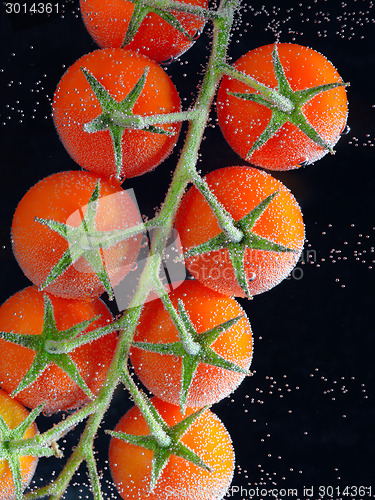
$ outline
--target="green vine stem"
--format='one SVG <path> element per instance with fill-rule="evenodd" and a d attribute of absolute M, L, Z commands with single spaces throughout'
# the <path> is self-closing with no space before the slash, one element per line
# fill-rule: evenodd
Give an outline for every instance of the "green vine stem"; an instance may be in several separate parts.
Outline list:
<path fill-rule="evenodd" d="M 154 227 L 155 233 L 152 241 L 150 255 L 140 278 L 138 287 L 129 307 L 120 319 L 101 330 L 100 334 L 108 333 L 115 327 L 121 329 L 115 353 L 104 384 L 94 400 L 42 434 L 25 440 L 31 452 L 34 446 L 46 445 L 59 439 L 70 429 L 88 417 L 84 430 L 77 445 L 59 476 L 49 485 L 27 493 L 23 498 L 28 499 L 40 498 L 49 494 L 51 500 L 61 499 L 72 477 L 82 461 L 86 460 L 95 500 L 102 499 L 93 450 L 93 441 L 104 415 L 108 408 L 114 391 L 120 381 L 125 385 L 134 401 L 140 408 L 153 434 L 165 444 L 165 438 L 148 409 L 143 396 L 131 377 L 126 366 L 130 348 L 143 306 L 150 292 L 154 289 L 161 295 L 168 309 L 169 305 L 159 279 L 159 272 L 162 261 L 163 252 L 172 229 L 175 215 L 181 199 L 188 183 L 193 182 L 208 195 L 205 185 L 200 182 L 196 169 L 199 150 L 208 119 L 212 101 L 226 65 L 226 54 L 229 41 L 234 12 L 239 7 L 239 0 L 223 0 L 216 14 L 208 15 L 206 10 L 200 13 L 212 19 L 214 27 L 211 54 L 193 112 L 188 113 L 189 125 L 186 139 L 170 185 L 162 207 L 153 220 L 146 224 L 147 228 Z M 175 8 L 196 14 L 200 9 L 168 0 L 158 0 L 158 5 L 162 8 Z M 220 219 L 219 223 L 224 224 L 230 235 L 233 228 L 222 206 L 217 206 L 216 214 Z M 145 225 L 141 224 L 134 229 L 125 230 L 123 234 L 137 234 L 145 229 Z M 70 340 L 65 349 L 69 351 L 80 344 L 80 338 Z M 60 348 L 57 344 L 49 346 L 51 350 Z M 237 239 L 241 236 L 234 231 L 232 237 Z M 214 206 L 214 200 L 209 196 Z M 114 239 L 119 237 L 113 234 Z"/>
<path fill-rule="evenodd" d="M 187 110 L 189 111 L 184 111 L 172 113 L 148 115 L 130 115 L 114 110 L 111 116 L 111 121 L 115 122 L 116 125 L 129 129 L 145 129 L 152 125 L 166 124 L 193 120 L 196 114 L 196 110 Z M 97 126 L 91 122 L 90 122 L 84 126 L 84 130 L 89 133 L 93 133 L 97 132 Z M 164 132 L 168 133 L 168 129 Z"/>
<path fill-rule="evenodd" d="M 213 20 L 217 19 L 221 16 L 218 12 L 198 6 L 172 0 L 142 0 L 142 5 L 147 6 L 151 8 L 156 7 L 161 10 L 164 10 L 168 12 L 172 11 L 176 11 L 183 12 L 195 15 L 204 18 L 208 20 Z"/>

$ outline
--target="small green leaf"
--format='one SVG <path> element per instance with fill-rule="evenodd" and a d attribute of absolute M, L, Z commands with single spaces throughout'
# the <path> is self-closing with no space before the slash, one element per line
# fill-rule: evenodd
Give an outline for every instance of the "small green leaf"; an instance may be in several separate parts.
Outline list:
<path fill-rule="evenodd" d="M 90 399 L 94 399 L 94 396 L 81 375 L 78 369 L 73 361 L 68 355 L 64 354 L 60 354 L 58 355 L 54 355 L 54 363 L 58 365 L 90 398 Z"/>
<path fill-rule="evenodd" d="M 56 232 L 66 239 L 67 236 L 67 229 L 66 224 L 56 221 L 52 220 L 48 220 L 43 218 L 35 217 L 35 221 L 47 226 L 52 230 Z"/>
<path fill-rule="evenodd" d="M 224 358 L 216 353 L 212 350 L 206 350 L 201 357 L 202 361 L 207 364 L 216 366 L 223 369 L 230 371 L 247 375 L 249 375 L 249 371 L 236 364 L 229 361 Z"/>
<path fill-rule="evenodd" d="M 254 143 L 251 148 L 247 155 L 247 159 L 249 159 L 253 153 L 253 152 L 257 150 L 267 142 L 288 120 L 284 112 L 278 110 L 274 110 L 271 117 L 270 121 L 265 129 Z"/>
<path fill-rule="evenodd" d="M 171 455 L 171 452 L 169 448 L 165 448 L 159 447 L 154 453 L 152 464 L 150 487 L 151 493 L 154 489 L 158 480 L 160 477 L 164 468 L 168 462 Z"/>
<path fill-rule="evenodd" d="M 110 300 L 114 299 L 113 298 L 113 293 L 111 284 L 110 279 L 103 263 L 102 257 L 99 250 L 95 250 L 97 251 L 88 252 L 85 256 L 86 259 L 103 285 L 109 296 Z"/>
<path fill-rule="evenodd" d="M 262 105 L 266 107 L 272 108 L 276 106 L 275 105 L 260 95 L 256 93 L 244 93 L 232 92 L 228 92 L 228 94 L 243 100 L 251 101 Z"/>
<path fill-rule="evenodd" d="M 85 76 L 87 81 L 98 100 L 101 106 L 103 111 L 107 111 L 111 110 L 116 101 L 109 93 L 105 87 L 85 68 L 81 67 L 81 70 Z"/>
<path fill-rule="evenodd" d="M 198 357 L 185 354 L 182 360 L 181 388 L 180 389 L 180 410 L 184 415 L 186 407 L 188 394 L 193 378 L 200 361 Z"/>
<path fill-rule="evenodd" d="M 209 472 L 212 472 L 212 470 L 196 453 L 191 450 L 185 445 L 182 443 L 178 443 L 175 450 L 175 455 L 180 457 Z"/>
<path fill-rule="evenodd" d="M 185 29 L 178 19 L 170 12 L 165 11 L 161 9 L 156 6 L 151 7 L 143 4 L 142 0 L 132 0 L 134 4 L 134 8 L 132 16 L 129 23 L 128 28 L 126 33 L 122 44 L 122 48 L 123 48 L 132 41 L 145 17 L 151 12 L 156 14 L 182 34 L 192 43 L 193 39 L 189 33 Z"/>
<path fill-rule="evenodd" d="M 321 93 L 336 88 L 343 86 L 348 86 L 348 83 L 340 82 L 334 82 L 336 83 L 318 85 L 314 87 L 300 90 L 294 93 L 298 100 L 303 104 L 307 102 L 312 98 Z"/>
<path fill-rule="evenodd" d="M 137 100 L 141 95 L 144 88 L 149 71 L 149 67 L 146 66 L 141 76 L 135 85 L 130 91 L 121 103 L 122 105 L 126 105 L 126 108 L 123 110 L 132 110 Z M 120 107 L 121 111 L 123 109 Z"/>
<path fill-rule="evenodd" d="M 278 90 L 282 95 L 287 96 L 293 95 L 293 91 L 287 79 L 285 74 L 284 69 L 280 61 L 277 48 L 277 44 L 275 44 L 273 50 L 272 57 L 274 70 L 278 85 Z"/>
<path fill-rule="evenodd" d="M 32 364 L 29 369 L 20 382 L 16 389 L 12 392 L 12 396 L 16 395 L 23 390 L 33 383 L 42 373 L 47 367 L 49 363 L 48 355 L 42 352 L 37 352 L 34 359 Z"/>
<path fill-rule="evenodd" d="M 190 318 L 185 308 L 183 301 L 180 299 L 178 299 L 178 311 L 187 331 L 190 335 L 192 338 L 192 340 L 196 340 L 197 335 L 193 324 L 192 323 Z"/>
<path fill-rule="evenodd" d="M 199 255 L 222 249 L 227 248 L 228 244 L 228 238 L 224 232 L 221 233 L 207 241 L 190 249 L 183 254 L 185 259 Z"/>
<path fill-rule="evenodd" d="M 134 8 L 132 16 L 129 23 L 128 28 L 121 46 L 123 49 L 127 45 L 132 41 L 140 26 L 143 20 L 149 12 L 149 10 L 147 7 L 143 6 L 141 2 L 136 2 L 135 0 L 134 4 Z"/>
<path fill-rule="evenodd" d="M 40 345 L 40 340 L 38 336 L 25 334 L 19 334 L 11 332 L 0 332 L 0 338 L 12 343 L 28 348 L 34 351 L 39 349 Z"/>
<path fill-rule="evenodd" d="M 145 435 L 137 435 L 127 434 L 122 432 L 112 431 L 107 431 L 108 434 L 115 438 L 120 439 L 125 442 L 131 444 L 148 449 L 152 451 L 156 451 L 158 447 L 156 440 L 153 436 L 149 435 L 143 436 Z"/>
<path fill-rule="evenodd" d="M 241 288 L 245 293 L 246 297 L 250 298 L 251 294 L 249 289 L 244 265 L 244 259 L 246 248 L 244 245 L 238 244 L 229 244 L 228 249 L 229 254 L 232 264 L 235 276 L 238 283 Z"/>
<path fill-rule="evenodd" d="M 271 202 L 279 193 L 278 190 L 267 197 L 263 200 L 250 212 L 237 222 L 237 224 L 245 233 L 251 230 L 256 222 L 262 214 L 268 207 Z"/>
<path fill-rule="evenodd" d="M 240 315 L 240 316 L 230 319 L 205 332 L 201 333 L 197 336 L 197 341 L 200 345 L 205 346 L 209 346 L 214 343 L 215 340 L 224 332 L 228 330 L 241 319 L 244 318 L 244 315 Z"/>
<path fill-rule="evenodd" d="M 23 438 L 24 435 L 29 427 L 33 424 L 36 419 L 41 413 L 43 409 L 43 405 L 39 405 L 39 406 L 32 410 L 27 416 L 13 431 L 13 435 L 17 435 L 19 439 Z"/>
<path fill-rule="evenodd" d="M 158 15 L 165 21 L 186 37 L 191 42 L 193 42 L 193 38 L 185 29 L 179 21 L 172 13 L 163 11 L 160 9 L 155 9 L 155 11 L 157 10 Z"/>
<path fill-rule="evenodd" d="M 194 412 L 186 417 L 171 428 L 172 432 L 172 435 L 175 439 L 180 440 L 185 433 L 194 422 L 209 408 L 209 406 L 205 406 Z"/>
<path fill-rule="evenodd" d="M 15 496 L 16 500 L 22 500 L 23 495 L 22 488 L 23 483 L 22 478 L 21 468 L 20 461 L 19 457 L 14 455 L 8 455 L 7 459 L 12 475 L 15 491 Z"/>
<path fill-rule="evenodd" d="M 113 146 L 115 160 L 116 168 L 116 176 L 119 180 L 121 178 L 122 160 L 123 153 L 122 152 L 122 138 L 125 128 L 112 124 L 109 128 Z"/>
<path fill-rule="evenodd" d="M 50 284 L 63 274 L 63 273 L 73 262 L 70 250 L 68 248 L 63 254 L 59 261 L 57 263 L 52 269 L 42 285 L 40 286 L 40 290 L 44 289 Z"/>

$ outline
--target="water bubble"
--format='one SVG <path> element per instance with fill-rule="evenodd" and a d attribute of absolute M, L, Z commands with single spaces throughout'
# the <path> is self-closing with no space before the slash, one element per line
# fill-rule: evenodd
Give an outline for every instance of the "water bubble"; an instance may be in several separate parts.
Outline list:
<path fill-rule="evenodd" d="M 192 39 L 195 41 L 198 40 L 198 39 L 200 36 L 202 32 L 201 30 L 197 30 L 193 36 L 192 35 Z"/>
<path fill-rule="evenodd" d="M 351 130 L 349 126 L 350 125 L 346 125 L 344 129 L 343 130 L 340 135 L 343 136 L 343 135 L 347 135 L 350 131 Z"/>
<path fill-rule="evenodd" d="M 175 57 L 173 56 L 172 56 L 168 59 L 160 62 L 160 65 L 169 65 L 173 63 L 175 61 Z"/>

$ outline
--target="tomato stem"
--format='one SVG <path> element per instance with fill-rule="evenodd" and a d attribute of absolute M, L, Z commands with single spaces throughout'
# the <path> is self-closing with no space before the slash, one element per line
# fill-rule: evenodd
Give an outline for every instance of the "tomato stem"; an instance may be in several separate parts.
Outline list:
<path fill-rule="evenodd" d="M 210 206 L 218 221 L 220 227 L 225 233 L 230 241 L 234 243 L 239 243 L 243 238 L 243 232 L 234 225 L 234 221 L 231 215 L 230 215 L 212 192 L 204 179 L 200 177 L 199 173 L 195 173 L 193 180 L 193 182 L 196 187 L 204 197 Z"/>
<path fill-rule="evenodd" d="M 110 119 L 117 125 L 127 129 L 144 130 L 153 125 L 167 124 L 193 120 L 196 115 L 196 109 L 185 111 L 161 114 L 147 115 L 126 114 L 118 111 L 114 111 Z M 90 132 L 95 132 L 96 130 L 90 130 L 90 124 L 86 124 L 84 127 L 85 131 Z M 176 132 L 169 132 L 172 135 Z M 168 133 L 167 128 L 164 132 Z"/>
<path fill-rule="evenodd" d="M 161 10 L 168 11 L 166 12 L 174 11 L 183 12 L 195 15 L 195 16 L 204 18 L 208 20 L 213 20 L 221 17 L 218 11 L 215 11 L 198 6 L 173 0 L 142 0 L 142 4 L 146 6 L 152 7 L 156 7 Z"/>
<path fill-rule="evenodd" d="M 162 301 L 165 308 L 168 312 L 178 332 L 180 340 L 187 354 L 194 356 L 198 354 L 200 350 L 200 345 L 194 341 L 192 336 L 188 330 L 183 320 L 175 308 L 168 294 L 166 293 L 162 284 L 159 279 L 159 283 L 154 286 L 159 296 Z"/>
<path fill-rule="evenodd" d="M 135 404 L 139 407 L 146 421 L 151 433 L 155 438 L 160 446 L 165 447 L 169 446 L 171 442 L 170 438 L 164 431 L 160 425 L 155 419 L 150 410 L 149 406 L 145 400 L 146 396 L 139 390 L 129 372 L 126 367 L 121 370 L 120 379 L 129 391 L 133 399 Z"/>
<path fill-rule="evenodd" d="M 230 65 L 224 64 L 222 67 L 223 74 L 233 78 L 242 82 L 248 85 L 258 92 L 262 97 L 281 111 L 287 113 L 291 113 L 294 108 L 294 104 L 287 97 L 283 95 L 275 89 L 268 87 L 250 76 L 244 73 L 239 71 Z"/>

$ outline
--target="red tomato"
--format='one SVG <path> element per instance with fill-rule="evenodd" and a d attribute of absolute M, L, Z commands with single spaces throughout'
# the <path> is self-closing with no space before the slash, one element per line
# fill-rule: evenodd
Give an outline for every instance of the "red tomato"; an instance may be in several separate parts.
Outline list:
<path fill-rule="evenodd" d="M 86 132 L 83 126 L 102 114 L 102 107 L 89 84 L 81 68 L 86 68 L 117 102 L 123 101 L 142 76 L 145 70 L 149 68 L 143 89 L 132 108 L 134 114 L 146 116 L 180 111 L 180 101 L 177 91 L 167 74 L 157 64 L 146 57 L 128 50 L 116 49 L 98 50 L 83 56 L 72 65 L 63 76 L 56 90 L 53 103 L 53 117 L 58 134 L 69 154 L 83 168 L 105 176 L 117 176 L 114 147 L 109 129 L 92 133 Z M 121 142 L 122 152 L 122 164 L 119 177 L 131 177 L 140 175 L 154 168 L 168 156 L 176 143 L 180 128 L 180 124 L 166 124 L 159 127 L 171 131 L 172 135 L 154 133 L 144 130 L 135 130 L 125 129 L 122 134 Z"/>
<path fill-rule="evenodd" d="M 288 170 L 312 163 L 324 156 L 328 152 L 313 141 L 293 124 L 287 122 L 264 144 L 256 150 L 248 157 L 251 148 L 270 122 L 272 111 L 262 104 L 236 97 L 229 93 L 233 92 L 251 94 L 255 91 L 249 86 L 233 78 L 224 77 L 220 86 L 217 98 L 217 108 L 219 124 L 225 138 L 232 148 L 243 158 L 254 164 L 272 170 Z M 276 48 L 287 79 L 293 91 L 336 82 L 342 82 L 342 79 L 332 64 L 321 54 L 309 48 L 297 44 L 279 43 Z M 345 127 L 348 113 L 346 89 L 342 86 L 318 94 L 303 105 L 302 110 L 307 120 L 331 148 L 336 144 Z M 252 77 L 271 88 L 278 88 L 272 60 L 273 45 L 266 45 L 253 50 L 242 56 L 233 66 L 238 70 Z"/>
<path fill-rule="evenodd" d="M 140 223 L 140 215 L 129 194 L 121 188 L 118 183 L 103 179 L 85 171 L 68 171 L 57 173 L 43 179 L 33 186 L 21 200 L 15 212 L 12 225 L 12 233 L 13 251 L 20 266 L 28 278 L 37 286 L 43 285 L 50 272 L 69 248 L 73 258 L 74 254 L 72 245 L 74 241 L 68 242 L 69 238 L 65 238 L 44 224 L 38 222 L 35 218 L 49 219 L 76 227 L 80 226 L 88 203 L 99 180 L 100 182 L 100 196 L 95 221 L 96 229 L 104 231 L 126 228 Z M 46 291 L 65 298 L 91 298 L 104 293 L 104 286 L 83 255 L 78 260 L 72 264 L 57 278 L 46 287 Z M 108 249 L 103 248 L 99 250 L 101 259 L 112 285 L 116 285 L 128 272 L 136 259 L 139 251 L 140 236 L 119 243 Z M 69 239 L 74 240 L 73 230 Z M 88 252 L 90 247 L 88 241 Z"/>
<path fill-rule="evenodd" d="M 261 237 L 295 251 L 291 252 L 280 252 L 246 248 L 244 256 L 244 267 L 250 294 L 255 295 L 271 289 L 286 277 L 298 261 L 304 242 L 304 226 L 300 208 L 292 194 L 282 183 L 266 173 L 250 167 L 235 166 L 216 170 L 208 174 L 205 178 L 210 188 L 224 207 L 236 221 L 240 220 L 271 194 L 278 192 L 254 224 L 252 232 Z M 207 202 L 196 188 L 192 187 L 183 198 L 176 217 L 175 225 L 185 252 L 192 248 L 209 240 L 221 232 L 216 218 Z M 243 289 L 238 285 L 227 248 L 188 258 L 185 263 L 188 270 L 202 283 L 210 288 L 231 296 L 245 296 Z"/>
<path fill-rule="evenodd" d="M 154 490 L 149 494 L 149 490 L 153 452 L 113 437 L 110 444 L 109 457 L 110 469 L 117 488 L 122 498 L 128 500 L 142 500 L 146 498 L 150 500 L 220 500 L 225 494 L 230 484 L 233 475 L 234 465 L 234 455 L 231 440 L 224 426 L 215 414 L 207 409 L 191 426 L 181 438 L 181 442 L 195 452 L 212 470 L 208 471 L 172 454 L 163 470 Z M 149 431 L 147 424 L 137 407 L 133 407 L 125 414 L 116 427 L 115 431 L 123 432 L 136 435 L 148 435 Z M 153 397 L 152 402 L 168 425 L 174 425 L 183 419 L 177 407 Z M 187 414 L 191 414 L 192 410 L 188 409 Z"/>
<path fill-rule="evenodd" d="M 45 404 L 43 411 L 48 412 L 54 412 L 78 407 L 88 402 L 89 398 L 81 388 L 55 363 L 51 363 L 37 378 L 34 382 L 17 394 L 16 398 L 24 405 L 30 408 L 35 408 L 41 404 Z M 18 292 L 8 299 L 0 308 L 0 331 L 34 336 L 42 333 L 44 314 L 44 294 L 32 286 Z M 102 385 L 114 353 L 117 336 L 114 332 L 76 348 L 69 355 L 92 393 L 97 394 Z M 106 305 L 99 299 L 87 301 L 70 300 L 49 296 L 52 303 L 55 321 L 58 329 L 62 331 L 71 327 L 78 323 L 100 316 L 97 320 L 93 321 L 83 333 L 108 324 L 113 320 L 112 316 Z M 28 347 L 24 347 L 12 342 L 0 338 L 0 384 L 3 389 L 10 393 L 16 389 L 35 359 L 36 353 Z"/>
<path fill-rule="evenodd" d="M 125 0 L 80 0 L 81 11 L 85 25 L 90 34 L 99 46 L 103 48 L 112 47 L 121 48 L 135 7 L 133 2 Z M 156 14 L 150 11 L 144 19 L 132 40 L 125 48 L 139 52 L 158 62 L 165 61 L 177 57 L 187 50 L 194 43 L 182 33 Z M 189 35 L 195 39 L 204 26 L 204 20 L 194 15 L 176 11 L 172 13 Z M 196 6 L 207 8 L 209 0 L 182 0 L 182 2 Z"/>
<path fill-rule="evenodd" d="M 169 295 L 173 305 L 177 308 L 179 299 L 183 301 L 187 313 L 198 334 L 208 331 L 231 319 L 244 315 L 242 319 L 238 320 L 233 326 L 220 334 L 216 340 L 210 344 L 211 349 L 223 358 L 245 369 L 249 368 L 252 356 L 252 338 L 250 325 L 244 311 L 235 300 L 206 288 L 197 281 L 186 281 Z M 161 354 L 133 347 L 131 351 L 131 360 L 137 375 L 145 386 L 154 394 L 160 398 L 175 405 L 179 405 L 182 371 L 182 357 L 165 354 Z M 227 396 L 237 388 L 246 374 L 199 362 L 188 392 L 187 406 L 194 407 L 201 407 L 215 403 Z M 134 338 L 135 342 L 166 343 L 178 342 L 179 338 L 178 332 L 169 314 L 159 299 L 145 304 Z"/>
<path fill-rule="evenodd" d="M 28 415 L 28 411 L 16 400 L 10 397 L 7 393 L 0 389 L 0 413 L 9 429 L 14 429 L 24 421 Z M 15 491 L 12 474 L 7 460 L 4 459 L 0 461 L 0 500 L 11 500 L 15 498 Z M 38 458 L 33 456 L 21 456 L 19 460 L 22 478 L 23 490 L 29 484 L 34 474 L 38 462 Z M 38 430 L 34 422 L 26 431 L 23 437 L 30 438 L 37 434 Z"/>

